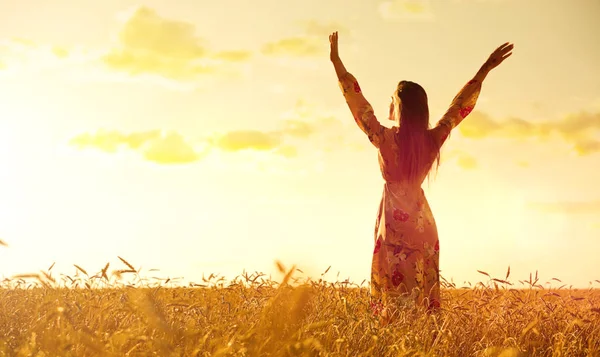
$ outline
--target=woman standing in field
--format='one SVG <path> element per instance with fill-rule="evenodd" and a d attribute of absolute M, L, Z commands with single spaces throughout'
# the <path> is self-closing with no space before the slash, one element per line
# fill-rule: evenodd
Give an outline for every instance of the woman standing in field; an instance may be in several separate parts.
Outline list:
<path fill-rule="evenodd" d="M 434 128 L 430 128 L 427 95 L 421 85 L 408 81 L 400 81 L 392 96 L 392 101 L 389 108 L 389 119 L 397 124 L 391 128 L 383 127 L 374 114 L 372 107 L 365 98 L 355 77 L 346 70 L 338 54 L 338 33 L 334 32 L 329 38 L 331 47 L 330 58 L 334 66 L 344 96 L 356 123 L 378 150 L 380 167 L 385 183 L 375 227 L 375 242 L 372 261 L 371 282 L 372 305 L 377 313 L 383 308 L 381 317 L 388 318 L 391 298 L 407 298 L 430 309 L 440 308 L 439 263 L 439 239 L 435 221 L 421 186 L 434 164 L 439 167 L 440 149 L 452 130 L 473 110 L 484 80 L 488 73 L 512 54 L 513 44 L 505 43 L 496 49 L 476 74 L 459 92 L 444 115 Z"/>

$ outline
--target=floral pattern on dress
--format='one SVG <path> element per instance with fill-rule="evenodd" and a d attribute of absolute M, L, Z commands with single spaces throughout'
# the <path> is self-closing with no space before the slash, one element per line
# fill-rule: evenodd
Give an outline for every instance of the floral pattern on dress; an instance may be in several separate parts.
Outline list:
<path fill-rule="evenodd" d="M 398 287 L 403 281 L 404 279 L 404 275 L 401 271 L 401 269 L 400 265 L 396 265 L 396 267 L 392 276 L 392 283 L 394 287 Z"/>
<path fill-rule="evenodd" d="M 393 212 L 393 216 L 395 220 L 403 222 L 407 222 L 410 217 L 410 215 L 406 212 L 405 212 L 400 209 L 395 209 Z"/>
<path fill-rule="evenodd" d="M 381 247 L 381 239 L 377 239 L 374 250 L 373 254 L 377 254 L 379 251 Z"/>
<path fill-rule="evenodd" d="M 473 107 L 467 106 L 468 107 L 461 108 L 459 111 L 460 116 L 463 118 L 464 118 L 470 114 L 470 113 L 473 109 Z"/>
<path fill-rule="evenodd" d="M 455 128 L 459 123 L 469 115 L 474 108 L 481 90 L 481 82 L 473 79 L 468 82 L 454 98 L 449 108 L 439 121 L 437 125 L 445 126 L 448 130 L 443 133 L 447 136 L 451 129 Z"/>
<path fill-rule="evenodd" d="M 423 233 L 425 232 L 425 210 L 424 203 L 421 202 L 417 202 L 418 212 L 417 210 L 416 228 L 418 232 Z"/>

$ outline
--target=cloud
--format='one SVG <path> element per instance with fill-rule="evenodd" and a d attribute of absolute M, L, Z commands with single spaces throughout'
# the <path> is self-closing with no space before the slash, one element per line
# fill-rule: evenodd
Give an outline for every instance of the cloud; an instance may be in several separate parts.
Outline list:
<path fill-rule="evenodd" d="M 585 201 L 573 202 L 567 201 L 559 202 L 543 203 L 535 202 L 529 204 L 529 207 L 536 210 L 549 213 L 558 213 L 581 214 L 600 213 L 600 200 L 596 200 L 594 201 Z"/>
<path fill-rule="evenodd" d="M 276 41 L 267 43 L 262 47 L 261 52 L 265 55 L 269 56 L 314 57 L 319 57 L 328 51 L 327 36 L 334 31 L 338 31 L 341 35 L 349 33 L 346 27 L 336 22 L 321 23 L 315 20 L 299 21 L 298 24 L 302 29 L 301 34 L 294 36 L 283 38 Z"/>
<path fill-rule="evenodd" d="M 108 153 L 116 153 L 128 150 L 141 153 L 145 159 L 161 164 L 179 164 L 197 161 L 216 150 L 226 153 L 234 154 L 246 151 L 261 152 L 287 158 L 297 158 L 301 146 L 308 148 L 311 152 L 328 151 L 330 147 L 353 147 L 354 143 L 348 139 L 355 135 L 364 145 L 366 138 L 350 119 L 346 126 L 332 114 L 325 112 L 318 114 L 306 102 L 299 100 L 292 110 L 282 114 L 278 127 L 274 130 L 239 129 L 216 133 L 208 133 L 198 140 L 190 141 L 178 132 L 171 131 L 151 130 L 126 133 L 118 130 L 101 130 L 91 133 L 83 133 L 72 138 L 68 144 L 81 150 L 91 148 Z M 352 127 L 351 133 L 347 130 Z M 344 114 L 348 109 L 344 108 Z"/>
<path fill-rule="evenodd" d="M 509 118 L 503 121 L 498 121 L 494 120 L 487 115 L 478 111 L 474 111 L 469 118 L 460 124 L 458 128 L 462 135 L 468 138 L 475 139 L 481 139 L 489 137 L 512 139 L 541 138 L 546 138 L 553 134 L 557 134 L 568 143 L 581 155 L 585 155 L 600 152 L 600 140 L 594 138 L 594 133 L 600 132 L 600 112 L 596 113 L 581 112 L 569 115 L 561 120 L 535 122 L 531 122 L 518 118 Z"/>
<path fill-rule="evenodd" d="M 52 48 L 51 50 L 54 55 L 59 58 L 63 59 L 68 57 L 70 53 L 68 49 L 64 47 L 60 46 L 52 46 Z"/>
<path fill-rule="evenodd" d="M 321 55 L 325 51 L 322 39 L 316 37 L 304 36 L 298 36 L 296 37 L 285 38 L 274 42 L 265 44 L 262 49 L 262 53 L 266 55 L 279 56 L 283 55 L 288 56 L 296 56 L 300 57 L 305 56 L 316 56 Z"/>
<path fill-rule="evenodd" d="M 277 149 L 277 153 L 287 158 L 292 158 L 297 157 L 298 153 L 298 151 L 296 147 L 289 145 L 285 145 Z"/>
<path fill-rule="evenodd" d="M 284 142 L 286 138 L 295 138 L 306 139 L 317 130 L 315 124 L 285 119 L 282 123 L 283 129 L 271 131 L 249 130 L 235 130 L 209 136 L 200 143 L 204 148 L 200 153 L 178 132 L 164 132 L 156 130 L 127 133 L 115 130 L 108 131 L 100 130 L 94 133 L 84 133 L 76 136 L 70 140 L 69 144 L 79 149 L 93 148 L 108 153 L 115 153 L 125 150 L 130 150 L 142 153 L 145 159 L 161 164 L 177 164 L 190 163 L 199 160 L 211 150 L 215 149 L 232 153 L 248 150 L 270 152 L 288 158 L 297 157 L 297 149 L 293 145 Z"/>
<path fill-rule="evenodd" d="M 168 86 L 187 83 L 201 76 L 209 75 L 214 78 L 226 76 L 238 76 L 243 69 L 240 65 L 250 60 L 253 55 L 252 51 L 237 49 L 226 49 L 214 50 L 209 47 L 205 39 L 197 35 L 194 25 L 188 22 L 165 18 L 152 9 L 144 6 L 133 9 L 124 16 L 122 26 L 118 31 L 114 45 L 110 48 L 91 48 L 69 47 L 53 44 L 40 44 L 28 39 L 16 38 L 0 41 L 0 71 L 6 73 L 18 71 L 22 69 L 30 73 L 32 69 L 61 68 L 76 76 L 92 77 L 104 80 L 112 78 L 122 81 L 122 74 L 134 77 L 157 81 Z M 107 75 L 106 68 L 112 72 Z"/>
<path fill-rule="evenodd" d="M 586 139 L 580 139 L 582 140 L 577 140 L 577 141 L 574 146 L 574 147 L 578 154 L 582 155 L 586 155 L 597 152 L 600 152 L 600 140 Z"/>
<path fill-rule="evenodd" d="M 125 136 L 126 140 L 126 144 L 132 149 L 139 149 L 145 144 L 162 138 L 161 132 L 158 130 L 152 130 L 154 131 L 138 132 L 132 133 Z M 166 134 L 171 136 L 171 133 Z"/>
<path fill-rule="evenodd" d="M 182 164 L 194 162 L 200 159 L 200 155 L 185 140 L 179 133 L 171 132 L 159 138 L 151 141 L 149 147 L 144 152 L 144 156 L 147 160 L 162 164 Z"/>
<path fill-rule="evenodd" d="M 169 78 L 179 80 L 193 78 L 202 74 L 210 74 L 216 72 L 216 68 L 212 66 L 190 62 L 184 60 L 169 58 L 166 56 L 155 56 L 151 54 L 136 53 L 135 51 L 124 50 L 120 51 L 114 51 L 102 58 L 106 64 L 115 69 L 124 71 L 131 75 L 150 74 L 157 74 Z"/>
<path fill-rule="evenodd" d="M 212 53 L 203 39 L 196 35 L 195 25 L 187 22 L 169 19 L 162 17 L 153 9 L 143 6 L 136 9 L 125 22 L 118 35 L 118 46 L 102 57 L 103 62 L 111 68 L 131 75 L 152 74 L 178 80 L 193 79 L 200 75 L 216 73 L 224 62 L 235 62 L 246 61 L 251 57 L 251 53 L 247 51 L 225 51 Z"/>
<path fill-rule="evenodd" d="M 199 160 L 201 156 L 178 132 L 169 132 L 163 133 L 158 130 L 131 133 L 127 134 L 117 131 L 105 131 L 101 130 L 95 133 L 85 133 L 77 136 L 70 140 L 70 144 L 80 149 L 93 148 L 109 153 L 115 153 L 123 149 L 128 149 L 142 152 L 144 156 L 147 160 L 161 164 L 177 164 L 190 163 Z"/>
<path fill-rule="evenodd" d="M 276 134 L 269 132 L 264 132 L 256 130 L 238 130 L 234 131 L 231 131 L 209 140 L 212 145 L 225 151 L 233 152 L 250 149 L 261 151 L 268 151 L 277 148 L 281 143 L 281 138 Z"/>
<path fill-rule="evenodd" d="M 282 114 L 282 128 L 283 134 L 291 140 L 295 140 L 299 144 L 309 144 L 306 148 L 312 152 L 321 152 L 328 153 L 340 150 L 345 150 L 349 149 L 357 151 L 361 151 L 373 149 L 366 136 L 356 125 L 345 103 L 338 106 L 334 109 L 317 108 L 309 103 L 302 100 L 298 100 L 294 108 Z"/>
<path fill-rule="evenodd" d="M 458 166 L 466 170 L 470 170 L 478 168 L 478 164 L 477 159 L 468 153 L 462 150 L 452 150 L 446 154 L 446 153 L 441 156 L 443 161 L 451 160 L 455 159 Z"/>
<path fill-rule="evenodd" d="M 295 157 L 298 151 L 295 147 L 285 144 L 286 139 L 291 138 L 305 140 L 315 134 L 319 131 L 321 122 L 319 121 L 310 122 L 297 119 L 284 119 L 281 123 L 281 129 L 271 131 L 249 130 L 237 130 L 215 135 L 207 140 L 212 147 L 220 149 L 224 151 L 233 152 L 250 149 L 260 151 L 273 151 L 287 157 Z"/>
<path fill-rule="evenodd" d="M 251 58 L 253 54 L 249 51 L 242 50 L 238 50 L 236 51 L 225 51 L 219 52 L 213 55 L 213 58 L 221 59 L 226 61 L 237 62 L 242 62 L 247 60 Z"/>
<path fill-rule="evenodd" d="M 13 38 L 0 41 L 0 57 L 2 60 L 0 63 L 0 70 L 17 70 L 26 68 L 27 70 L 36 69 L 43 69 L 57 66 L 68 63 L 64 60 L 70 59 L 72 53 L 68 48 L 60 46 L 56 46 L 45 44 L 40 44 L 25 38 Z"/>
<path fill-rule="evenodd" d="M 478 166 L 477 160 L 472 156 L 468 154 L 464 153 L 462 153 L 458 156 L 457 160 L 457 164 L 462 168 L 467 170 L 471 170 L 477 168 Z"/>
<path fill-rule="evenodd" d="M 80 148 L 93 147 L 109 153 L 117 152 L 121 148 L 125 146 L 131 149 L 138 149 L 145 144 L 160 137 L 162 132 L 158 131 L 153 131 L 141 132 L 130 134 L 125 134 L 115 130 L 109 131 L 100 130 L 95 133 L 83 133 L 71 139 L 70 144 Z"/>
<path fill-rule="evenodd" d="M 381 17 L 387 20 L 407 20 L 430 21 L 434 19 L 434 15 L 431 8 L 430 0 L 391 0 L 380 3 L 378 9 Z"/>
<path fill-rule="evenodd" d="M 284 127 L 281 132 L 287 135 L 298 138 L 306 138 L 310 136 L 315 133 L 317 124 L 312 124 L 308 122 L 300 120 L 288 119 L 289 120 L 284 120 L 283 125 Z"/>

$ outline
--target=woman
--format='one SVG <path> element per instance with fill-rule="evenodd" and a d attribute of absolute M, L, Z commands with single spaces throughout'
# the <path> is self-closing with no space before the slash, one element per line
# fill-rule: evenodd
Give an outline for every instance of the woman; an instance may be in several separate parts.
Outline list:
<path fill-rule="evenodd" d="M 372 261 L 371 286 L 372 305 L 378 314 L 381 310 L 383 317 L 388 315 L 391 297 L 398 302 L 398 298 L 424 305 L 428 309 L 440 308 L 439 263 L 439 240 L 435 221 L 421 186 L 434 164 L 439 167 L 440 149 L 452 130 L 472 111 L 481 89 L 482 83 L 488 73 L 512 54 L 513 44 L 505 43 L 495 50 L 474 77 L 465 85 L 454 99 L 448 110 L 434 128 L 430 128 L 427 96 L 421 85 L 408 81 L 401 81 L 394 92 L 388 118 L 397 124 L 391 128 L 383 127 L 375 116 L 372 107 L 364 97 L 354 76 L 345 69 L 338 52 L 338 35 L 335 31 L 330 37 L 330 56 L 346 101 L 356 122 L 379 152 L 379 163 L 385 183 L 375 228 L 375 244 Z"/>

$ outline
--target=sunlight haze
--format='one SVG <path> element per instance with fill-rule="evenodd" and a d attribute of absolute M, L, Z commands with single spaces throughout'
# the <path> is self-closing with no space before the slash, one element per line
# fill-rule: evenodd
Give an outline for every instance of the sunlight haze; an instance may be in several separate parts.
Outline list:
<path fill-rule="evenodd" d="M 400 79 L 418 82 L 428 93 L 432 126 L 437 122 L 461 87 L 472 77 L 494 49 L 508 40 L 516 45 L 512 57 L 488 75 L 475 110 L 453 133 L 443 148 L 439 173 L 423 184 L 439 230 L 441 275 L 459 286 L 486 278 L 477 269 L 503 279 L 510 264 L 512 281 L 524 280 L 538 269 L 541 283 L 557 278 L 574 287 L 600 286 L 600 208 L 600 21 L 599 0 L 554 1 L 536 0 L 327 1 L 155 0 L 143 1 L 22 0 L 0 2 L 0 239 L 9 245 L 0 249 L 0 277 L 45 270 L 56 261 L 54 270 L 74 275 L 74 263 L 96 273 L 109 261 L 116 270 L 119 255 L 143 270 L 158 268 L 161 275 L 199 281 L 203 274 L 218 273 L 230 278 L 245 271 L 261 271 L 276 276 L 275 259 L 317 278 L 330 266 L 327 279 L 349 279 L 357 283 L 369 278 L 374 240 L 373 231 L 383 185 L 375 149 L 355 124 L 342 95 L 329 56 L 328 33 L 339 30 L 340 55 L 348 70 L 355 75 L 380 121 L 386 126 L 390 96 Z"/>

